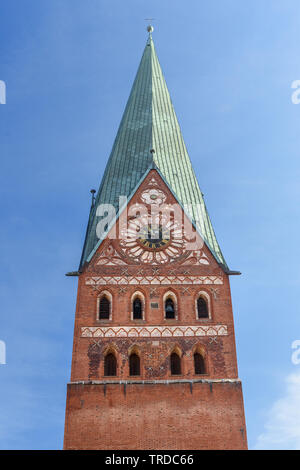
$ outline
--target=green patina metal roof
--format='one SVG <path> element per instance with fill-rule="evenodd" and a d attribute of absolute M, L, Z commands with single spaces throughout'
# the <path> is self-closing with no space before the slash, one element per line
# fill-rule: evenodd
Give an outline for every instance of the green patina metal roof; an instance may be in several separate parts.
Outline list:
<path fill-rule="evenodd" d="M 96 209 L 99 204 L 113 204 L 118 211 L 119 196 L 130 196 L 149 168 L 154 162 L 175 196 L 182 205 L 189 205 L 188 214 L 193 221 L 218 262 L 228 269 L 219 246 L 189 157 L 159 62 L 151 35 L 150 35 L 145 48 L 133 86 L 119 128 L 94 205 L 91 210 L 80 266 L 88 259 L 99 241 L 96 234 L 96 226 L 99 219 L 96 215 Z M 155 153 L 150 153 L 151 149 L 155 149 Z"/>

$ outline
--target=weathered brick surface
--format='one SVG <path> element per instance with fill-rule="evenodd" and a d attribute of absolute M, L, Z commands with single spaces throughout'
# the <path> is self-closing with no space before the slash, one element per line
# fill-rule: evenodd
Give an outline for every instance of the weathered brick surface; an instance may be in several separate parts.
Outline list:
<path fill-rule="evenodd" d="M 153 265 L 143 265 L 132 259 L 126 259 L 127 265 L 99 265 L 99 259 L 108 247 L 120 251 L 120 241 L 107 238 L 100 246 L 90 262 L 79 276 L 72 361 L 71 382 L 86 381 L 104 381 L 104 357 L 109 348 L 113 348 L 117 361 L 117 377 L 108 379 L 130 380 L 128 363 L 129 351 L 133 348 L 138 350 L 141 360 L 141 374 L 137 380 L 167 380 L 174 379 L 170 372 L 170 355 L 175 348 L 181 352 L 182 374 L 176 379 L 193 380 L 200 378 L 194 372 L 193 353 L 200 348 L 205 358 L 206 374 L 201 378 L 213 380 L 238 378 L 233 319 L 229 279 L 206 246 L 202 248 L 209 264 L 182 265 L 183 256 L 169 264 L 156 265 L 160 276 L 169 276 L 172 270 L 179 276 L 218 276 L 223 282 L 217 285 L 208 284 L 190 285 L 170 284 L 154 285 L 148 284 L 136 285 L 126 284 L 121 290 L 119 284 L 94 286 L 86 284 L 91 277 L 104 276 L 118 277 L 135 276 L 141 269 L 144 277 L 153 276 Z M 246 448 L 246 435 L 241 386 L 237 383 L 193 384 L 192 393 L 189 384 L 175 384 L 127 385 L 125 394 L 122 385 L 69 385 L 66 414 L 65 448 L 113 448 L 117 449 L 202 448 Z M 217 336 L 181 336 L 149 338 L 143 337 L 112 337 L 98 338 L 82 337 L 82 328 L 86 327 L 151 326 L 203 326 L 226 325 L 228 334 Z M 112 318 L 108 320 L 98 320 L 98 299 L 104 289 L 112 296 Z M 196 300 L 200 290 L 209 296 L 212 316 L 208 319 L 196 319 Z M 166 204 L 177 202 L 156 172 L 152 170 L 132 199 L 129 206 L 139 201 L 139 196 L 154 175 L 159 181 L 159 186 L 167 195 Z M 172 320 L 164 318 L 163 296 L 171 290 L 177 297 L 177 318 Z M 131 298 L 136 291 L 144 295 L 144 320 L 131 320 Z M 158 303 L 158 308 L 150 307 L 153 302 Z"/>
<path fill-rule="evenodd" d="M 106 385 L 69 385 L 67 401 L 68 413 L 66 421 L 65 449 L 210 449 L 247 449 L 246 433 L 243 412 L 242 392 L 240 383 L 219 383 L 215 384 L 195 383 L 191 386 L 186 383 L 166 384 L 131 384 L 126 387 L 122 384 Z"/>

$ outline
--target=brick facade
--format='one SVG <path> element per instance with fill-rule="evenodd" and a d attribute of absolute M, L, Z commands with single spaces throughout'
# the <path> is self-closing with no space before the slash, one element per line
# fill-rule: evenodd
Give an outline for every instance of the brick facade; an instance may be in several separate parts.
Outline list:
<path fill-rule="evenodd" d="M 120 238 L 112 239 L 108 236 L 100 245 L 79 276 L 72 363 L 71 381 L 68 385 L 64 449 L 246 449 L 247 444 L 241 384 L 238 378 L 233 319 L 229 278 L 216 261 L 213 255 L 197 233 L 196 245 L 185 251 L 182 246 L 169 244 L 170 249 L 153 250 L 141 249 L 130 242 L 124 244 Z M 113 230 L 118 234 L 121 222 L 131 220 L 130 209 L 143 201 L 152 205 L 147 199 L 150 189 L 154 187 L 165 204 L 176 204 L 176 200 L 156 170 L 151 170 L 129 202 L 128 209 L 129 216 L 118 220 Z M 104 377 L 104 358 L 110 351 L 116 357 L 117 368 L 115 377 Z M 99 320 L 99 299 L 105 294 L 110 302 L 110 319 Z M 132 377 L 129 373 L 129 356 L 133 351 L 140 357 L 140 376 Z M 136 295 L 142 300 L 143 319 L 132 320 L 132 303 Z M 173 376 L 170 369 L 170 356 L 174 351 L 180 356 L 181 374 Z M 206 300 L 208 311 L 208 318 L 197 318 L 197 300 L 200 295 Z M 199 352 L 204 359 L 205 374 L 195 374 L 194 352 Z M 173 298 L 175 309 L 175 319 L 165 319 L 165 302 L 167 298 Z M 192 225 L 182 211 L 183 224 L 192 230 Z M 147 259 L 153 251 L 161 252 L 157 258 Z"/>
<path fill-rule="evenodd" d="M 69 385 L 67 404 L 69 412 L 66 423 L 65 449 L 118 449 L 123 450 L 158 449 L 246 449 L 247 446 L 241 386 L 240 382 L 226 383 L 190 383 L 159 384 Z"/>

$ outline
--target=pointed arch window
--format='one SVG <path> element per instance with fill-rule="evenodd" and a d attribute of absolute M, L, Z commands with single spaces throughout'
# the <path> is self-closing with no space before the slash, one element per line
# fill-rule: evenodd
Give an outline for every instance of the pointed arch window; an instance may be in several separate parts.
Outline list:
<path fill-rule="evenodd" d="M 107 297 L 106 295 L 103 295 L 100 300 L 99 305 L 99 319 L 109 319 L 110 317 L 110 301 Z"/>
<path fill-rule="evenodd" d="M 202 318 L 208 318 L 209 316 L 208 304 L 205 298 L 201 296 L 197 299 L 197 314 L 199 319 Z"/>
<path fill-rule="evenodd" d="M 165 318 L 168 319 L 175 319 L 175 307 L 173 299 L 169 298 L 167 298 L 165 302 Z"/>
<path fill-rule="evenodd" d="M 143 319 L 143 313 L 142 302 L 140 298 L 138 297 L 136 297 L 133 302 L 133 319 L 137 320 L 142 319 Z"/>
<path fill-rule="evenodd" d="M 130 376 L 139 376 L 140 374 L 140 358 L 137 353 L 132 353 L 129 358 L 129 370 Z"/>
<path fill-rule="evenodd" d="M 194 366 L 195 374 L 198 375 L 202 374 L 206 374 L 206 370 L 204 357 L 199 352 L 195 352 L 197 353 L 194 353 Z"/>
<path fill-rule="evenodd" d="M 180 375 L 181 373 L 181 359 L 177 353 L 175 352 L 173 352 L 170 357 L 170 361 L 171 375 Z"/>
<path fill-rule="evenodd" d="M 104 375 L 107 376 L 116 376 L 117 368 L 117 363 L 115 355 L 113 353 L 109 353 L 105 356 L 104 363 Z"/>

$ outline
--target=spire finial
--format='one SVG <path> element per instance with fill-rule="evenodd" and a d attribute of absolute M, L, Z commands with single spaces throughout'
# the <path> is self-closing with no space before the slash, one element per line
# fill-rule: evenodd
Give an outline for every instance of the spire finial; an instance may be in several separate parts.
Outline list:
<path fill-rule="evenodd" d="M 151 153 L 152 160 L 151 165 L 153 169 L 155 166 L 154 158 L 155 150 L 156 149 L 152 148 L 150 150 L 150 155 Z"/>
<path fill-rule="evenodd" d="M 154 28 L 151 23 L 154 19 L 155 18 L 146 18 L 145 20 L 150 22 L 147 27 L 147 30 L 149 34 L 149 37 L 151 37 L 151 35 L 154 30 Z"/>
<path fill-rule="evenodd" d="M 149 24 L 147 27 L 147 30 L 149 34 L 150 36 L 151 34 L 154 30 L 154 27 L 153 26 Z"/>

